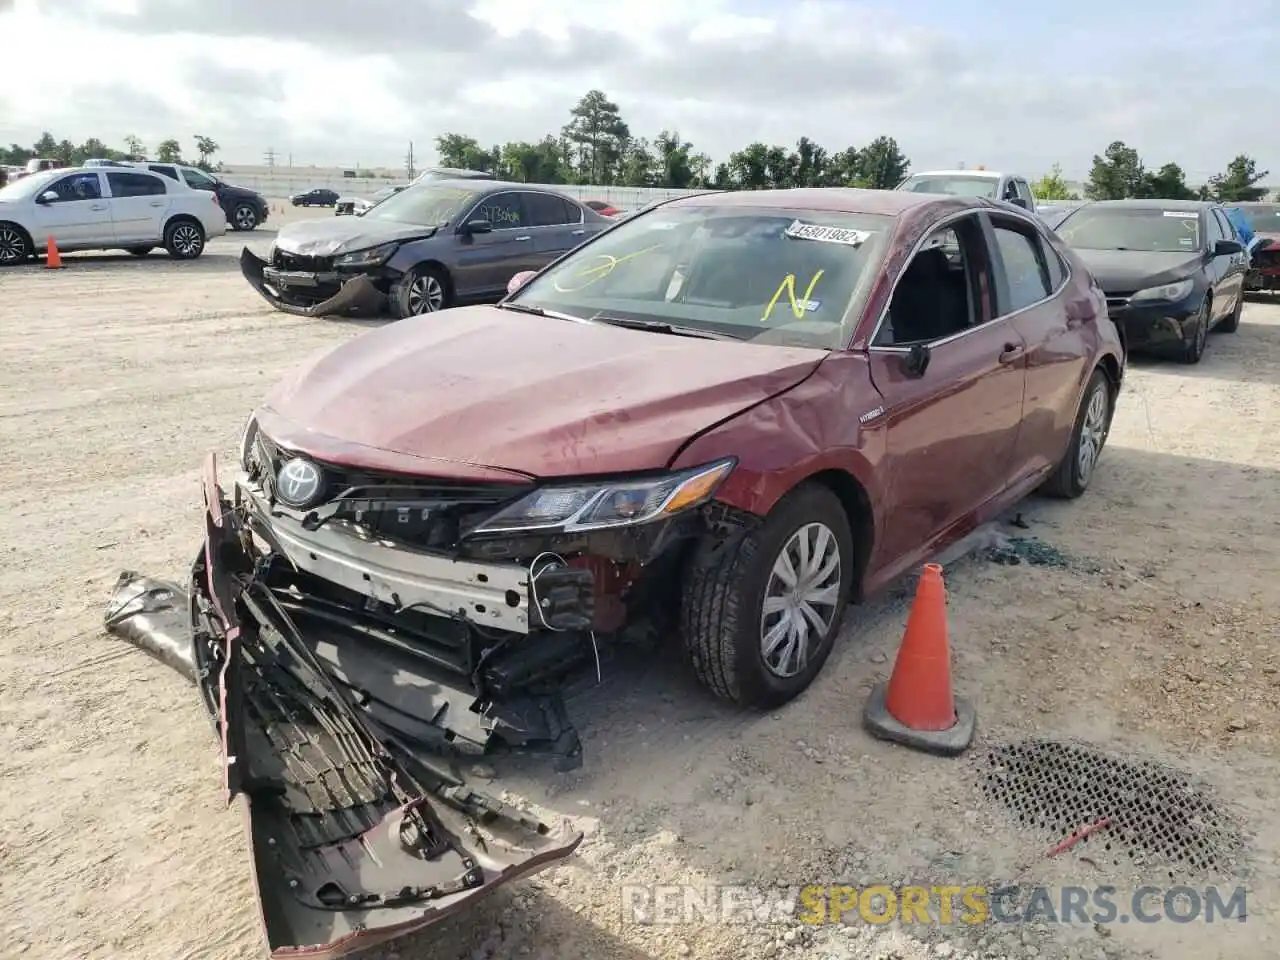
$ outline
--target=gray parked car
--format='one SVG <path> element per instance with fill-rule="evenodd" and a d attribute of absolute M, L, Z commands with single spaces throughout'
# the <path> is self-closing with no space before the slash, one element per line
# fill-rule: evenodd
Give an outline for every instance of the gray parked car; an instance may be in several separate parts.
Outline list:
<path fill-rule="evenodd" d="M 295 222 L 281 227 L 266 262 L 245 248 L 241 256 L 241 271 L 252 286 L 277 309 L 297 315 L 322 316 L 348 312 L 371 313 L 386 307 L 399 319 L 466 303 L 494 302 L 502 298 L 513 275 L 539 269 L 615 223 L 557 191 L 526 184 L 471 180 L 442 180 L 416 183 L 357 216 Z"/>

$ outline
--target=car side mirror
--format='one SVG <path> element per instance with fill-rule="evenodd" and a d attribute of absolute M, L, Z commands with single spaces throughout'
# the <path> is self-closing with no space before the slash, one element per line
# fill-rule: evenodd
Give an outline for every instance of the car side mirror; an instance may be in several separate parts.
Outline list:
<path fill-rule="evenodd" d="M 1213 257 L 1232 256 L 1244 252 L 1244 246 L 1235 240 L 1218 240 L 1213 247 Z"/>
<path fill-rule="evenodd" d="M 49 190 L 42 193 L 38 196 L 36 202 L 40 204 L 47 204 L 55 202 L 60 198 L 56 191 Z"/>
<path fill-rule="evenodd" d="M 473 219 L 465 223 L 460 232 L 466 235 L 486 234 L 492 232 L 493 228 L 492 224 L 489 220 L 481 219 Z"/>
<path fill-rule="evenodd" d="M 530 269 L 518 273 L 511 277 L 507 286 L 507 295 L 511 295 L 515 293 L 530 281 L 538 272 Z"/>
<path fill-rule="evenodd" d="M 903 360 L 903 369 L 907 376 L 915 379 L 923 376 L 929 364 L 931 357 L 931 351 L 927 344 L 921 343 L 916 343 L 911 345 Z"/>

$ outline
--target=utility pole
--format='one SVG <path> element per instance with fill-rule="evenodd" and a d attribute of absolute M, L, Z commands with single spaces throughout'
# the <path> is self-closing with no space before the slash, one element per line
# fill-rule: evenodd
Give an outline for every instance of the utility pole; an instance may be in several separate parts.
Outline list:
<path fill-rule="evenodd" d="M 414 144 L 410 140 L 405 162 L 405 167 L 408 179 L 412 181 L 415 175 Z"/>
<path fill-rule="evenodd" d="M 268 148 L 264 156 L 265 165 L 267 166 L 269 172 L 274 170 L 276 155 L 273 148 Z"/>

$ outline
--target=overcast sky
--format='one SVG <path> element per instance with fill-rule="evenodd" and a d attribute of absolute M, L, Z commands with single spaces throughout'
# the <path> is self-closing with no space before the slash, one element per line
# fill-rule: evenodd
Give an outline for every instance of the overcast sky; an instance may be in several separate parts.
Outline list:
<path fill-rule="evenodd" d="M 1248 153 L 1280 180 L 1280 112 L 1267 69 L 1280 31 L 1275 17 L 1184 0 L 1074 0 L 1050 7 L 1021 0 L 777 0 L 42 0 L 0 0 L 0 141 L 30 143 L 44 130 L 78 142 L 93 135 L 118 148 L 131 132 L 153 147 L 173 135 L 189 149 L 194 133 L 214 137 L 226 163 L 260 163 L 268 147 L 295 164 L 399 166 L 412 139 L 420 165 L 433 159 L 433 138 L 448 131 L 472 135 L 486 145 L 558 132 L 579 96 L 596 86 L 616 101 L 635 136 L 672 128 L 717 160 L 754 139 L 789 145 L 805 134 L 834 151 L 884 134 L 895 137 L 917 170 L 962 163 L 1040 174 L 1058 160 L 1070 177 L 1083 178 L 1095 153 L 1117 138 L 1137 147 L 1149 167 L 1176 160 L 1196 182 L 1219 170 L 1237 153 Z"/>

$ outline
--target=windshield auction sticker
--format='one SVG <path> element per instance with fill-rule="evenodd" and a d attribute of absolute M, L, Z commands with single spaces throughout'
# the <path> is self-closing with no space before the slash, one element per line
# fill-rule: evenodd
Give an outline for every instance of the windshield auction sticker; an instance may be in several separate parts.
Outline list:
<path fill-rule="evenodd" d="M 1199 213 L 1192 211 L 1164 211 L 1162 216 L 1169 217 L 1193 219 L 1198 219 Z"/>
<path fill-rule="evenodd" d="M 869 231 L 841 228 L 819 224 L 809 224 L 796 219 L 784 231 L 786 236 L 795 239 L 803 239 L 858 247 L 866 242 L 872 235 Z"/>

